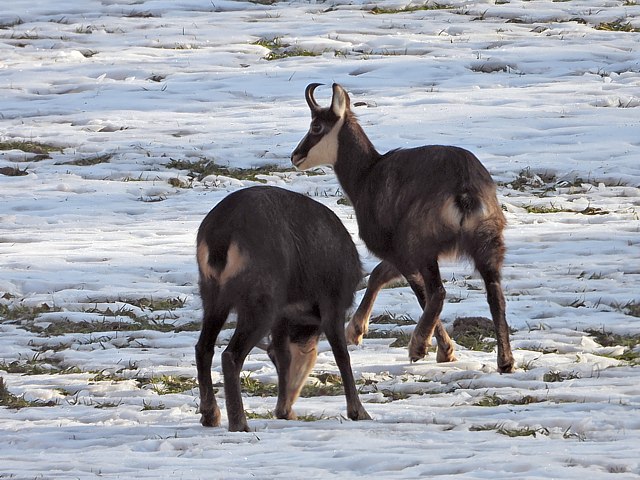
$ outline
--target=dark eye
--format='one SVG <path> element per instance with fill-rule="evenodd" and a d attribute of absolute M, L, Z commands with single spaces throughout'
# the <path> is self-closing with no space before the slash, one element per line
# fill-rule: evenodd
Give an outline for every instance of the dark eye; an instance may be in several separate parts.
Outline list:
<path fill-rule="evenodd" d="M 317 135 L 321 134 L 324 128 L 322 124 L 318 123 L 312 123 L 310 127 L 310 132 L 315 135 Z"/>

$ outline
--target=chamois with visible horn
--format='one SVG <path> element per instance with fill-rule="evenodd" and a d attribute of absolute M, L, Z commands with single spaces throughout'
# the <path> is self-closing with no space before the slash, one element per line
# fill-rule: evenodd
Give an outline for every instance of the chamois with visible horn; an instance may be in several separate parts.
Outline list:
<path fill-rule="evenodd" d="M 277 418 L 296 419 L 292 407 L 316 361 L 319 336 L 323 332 L 328 339 L 343 381 L 349 419 L 362 420 L 370 418 L 358 397 L 343 327 L 347 310 L 353 302 L 354 293 L 362 274 L 359 256 L 350 235 L 336 215 L 328 208 L 306 196 L 275 187 L 261 186 L 243 189 L 230 194 L 215 206 L 203 220 L 197 233 L 197 259 L 199 270 L 199 285 L 204 311 L 201 333 L 195 349 L 200 397 L 201 423 L 205 426 L 219 426 L 221 414 L 213 392 L 211 372 L 215 341 L 231 310 L 237 311 L 237 325 L 228 345 L 222 354 L 222 365 L 226 405 L 230 431 L 249 431 L 242 400 L 239 375 L 246 356 L 267 334 L 272 334 L 268 352 L 276 367 L 278 375 L 278 397 L 275 412 Z"/>
<path fill-rule="evenodd" d="M 302 170 L 322 165 L 332 166 L 343 189 L 353 205 L 361 237 L 370 251 L 383 261 L 372 271 L 364 298 L 347 328 L 348 341 L 358 344 L 367 330 L 369 318 L 375 297 L 384 285 L 404 275 L 424 311 L 410 339 L 409 356 L 412 362 L 425 357 L 434 334 L 438 343 L 437 362 L 455 361 L 453 343 L 443 326 L 440 317 L 446 295 L 439 270 L 438 259 L 443 256 L 466 256 L 473 261 L 485 284 L 488 302 L 495 328 L 498 348 L 497 363 L 499 372 L 513 372 L 514 366 L 505 311 L 505 300 L 501 285 L 501 270 L 505 254 L 503 235 L 506 221 L 496 196 L 496 186 L 488 172 L 475 155 L 460 147 L 433 145 L 394 150 L 381 155 L 366 135 L 351 110 L 349 95 L 340 85 L 334 83 L 331 105 L 323 108 L 315 100 L 314 91 L 321 84 L 310 84 L 304 93 L 312 116 L 309 130 L 292 154 L 292 164 Z"/>

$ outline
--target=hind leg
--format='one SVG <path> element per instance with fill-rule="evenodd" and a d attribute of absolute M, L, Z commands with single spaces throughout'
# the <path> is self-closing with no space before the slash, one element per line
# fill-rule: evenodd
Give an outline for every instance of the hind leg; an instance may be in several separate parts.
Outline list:
<path fill-rule="evenodd" d="M 201 292 L 204 310 L 201 333 L 195 348 L 197 372 L 200 398 L 201 425 L 208 427 L 220 426 L 220 410 L 217 404 L 212 386 L 211 369 L 215 342 L 220 331 L 225 322 L 229 312 L 228 308 L 222 305 L 219 299 L 219 290 L 216 285 L 201 283 Z"/>
<path fill-rule="evenodd" d="M 371 418 L 362 405 L 359 398 L 355 383 L 345 336 L 342 328 L 345 311 L 338 312 L 335 306 L 325 305 L 321 312 L 322 328 L 332 349 L 336 363 L 340 371 L 346 398 L 347 406 L 347 416 L 352 420 L 369 420 Z"/>
<path fill-rule="evenodd" d="M 509 336 L 509 328 L 506 319 L 506 305 L 504 296 L 501 285 L 499 266 L 491 261 L 482 261 L 475 261 L 478 270 L 482 277 L 486 287 L 487 299 L 494 324 L 498 348 L 497 361 L 498 371 L 502 373 L 510 373 L 514 371 L 515 363 L 512 353 Z"/>
<path fill-rule="evenodd" d="M 396 279 L 401 278 L 401 273 L 389 262 L 383 261 L 375 267 L 370 276 L 364 296 L 358 308 L 349 323 L 346 330 L 346 336 L 348 343 L 358 345 L 362 342 L 363 336 L 367 333 L 369 321 L 374 302 L 380 290 L 387 284 Z"/>
<path fill-rule="evenodd" d="M 317 346 L 320 332 L 319 327 L 319 318 L 317 326 L 299 325 L 291 325 L 281 319 L 280 323 L 273 331 L 273 340 L 269 353 L 276 366 L 278 374 L 278 398 L 275 413 L 277 418 L 293 420 L 297 418 L 292 408 L 300 393 L 310 372 L 315 364 L 317 357 Z"/>
<path fill-rule="evenodd" d="M 434 329 L 433 334 L 436 338 L 438 346 L 437 350 L 436 361 L 440 363 L 456 361 L 454 350 L 454 345 L 438 315 Z M 426 299 L 427 295 L 424 282 L 420 274 L 407 275 L 407 279 L 419 302 L 423 310 L 426 308 Z M 427 350 L 431 343 L 430 336 L 426 341 Z"/>
<path fill-rule="evenodd" d="M 440 326 L 438 331 L 441 336 L 445 335 L 449 338 L 441 324 L 439 317 L 443 306 L 446 293 L 443 286 L 436 257 L 428 261 L 420 271 L 423 281 L 425 296 L 425 307 L 422 315 L 412 335 L 409 345 L 409 356 L 411 361 L 417 361 L 425 356 L 430 345 L 431 338 L 439 324 Z"/>
<path fill-rule="evenodd" d="M 224 377 L 225 399 L 229 424 L 229 431 L 249 431 L 245 413 L 244 413 L 239 376 L 245 359 L 251 350 L 269 331 L 276 317 L 276 309 L 272 298 L 264 295 L 253 301 L 249 300 L 238 310 L 238 322 L 234 333 L 227 347 L 222 355 L 222 364 Z"/>

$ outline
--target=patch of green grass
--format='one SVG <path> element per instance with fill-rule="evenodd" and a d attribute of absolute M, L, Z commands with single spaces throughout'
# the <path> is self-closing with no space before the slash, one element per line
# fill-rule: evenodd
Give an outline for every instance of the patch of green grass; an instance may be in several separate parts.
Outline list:
<path fill-rule="evenodd" d="M 593 337 L 596 342 L 605 347 L 614 346 L 622 346 L 632 348 L 640 344 L 640 335 L 625 335 L 615 334 L 611 332 L 607 332 L 604 328 L 602 330 L 588 329 L 584 332 Z"/>
<path fill-rule="evenodd" d="M 620 307 L 622 311 L 628 315 L 636 317 L 640 317 L 640 302 L 636 301 L 630 301 Z"/>
<path fill-rule="evenodd" d="M 409 13 L 419 11 L 428 11 L 435 10 L 452 9 L 453 6 L 446 4 L 442 4 L 433 2 L 435 3 L 427 3 L 420 5 L 409 5 L 404 7 L 398 8 L 388 8 L 380 6 L 375 6 L 369 11 L 374 14 L 388 14 Z"/>
<path fill-rule="evenodd" d="M 248 411 L 245 411 L 246 418 L 249 420 L 271 420 L 275 419 L 275 415 L 274 417 L 272 410 L 265 413 L 260 413 L 252 411 L 246 410 Z"/>
<path fill-rule="evenodd" d="M 297 419 L 298 421 L 309 422 L 313 422 L 323 420 L 330 418 L 322 415 L 318 416 L 311 414 L 306 414 L 304 415 L 297 415 Z"/>
<path fill-rule="evenodd" d="M 454 320 L 451 336 L 457 343 L 471 350 L 478 351 L 489 352 L 493 351 L 497 343 L 495 339 L 495 328 L 493 323 L 490 319 L 482 317 L 461 317 Z"/>
<path fill-rule="evenodd" d="M 162 410 L 166 409 L 165 405 L 161 402 L 154 405 L 150 403 L 152 402 L 143 401 L 143 406 L 141 411 L 151 411 Z"/>
<path fill-rule="evenodd" d="M 267 165 L 259 167 L 245 169 L 224 167 L 215 163 L 214 161 L 203 159 L 197 161 L 179 160 L 173 159 L 165 165 L 168 168 L 189 171 L 189 175 L 200 180 L 210 175 L 218 175 L 241 180 L 246 180 L 266 183 L 265 180 L 257 178 L 260 175 L 269 175 L 275 172 L 293 172 L 293 168 L 284 169 L 274 165 Z"/>
<path fill-rule="evenodd" d="M 384 314 L 371 318 L 370 321 L 371 324 L 391 324 L 401 326 L 411 325 L 415 325 L 417 323 L 408 315 L 402 315 L 392 314 L 386 311 Z"/>
<path fill-rule="evenodd" d="M 629 21 L 625 22 L 622 20 L 618 20 L 611 22 L 606 22 L 598 24 L 594 29 L 604 31 L 627 32 L 632 32 L 636 33 L 640 32 L 640 28 L 633 26 Z"/>
<path fill-rule="evenodd" d="M 273 384 L 267 384 L 260 381 L 252 377 L 250 373 L 241 375 L 240 380 L 242 390 L 248 394 L 252 396 L 270 397 L 277 396 L 277 385 Z"/>
<path fill-rule="evenodd" d="M 495 431 L 496 433 L 510 437 L 522 437 L 531 436 L 535 437 L 539 434 L 547 436 L 549 435 L 549 430 L 543 427 L 534 429 L 528 426 L 517 428 L 509 428 L 502 424 L 489 424 L 485 425 L 474 425 L 469 428 L 469 431 Z"/>
<path fill-rule="evenodd" d="M 4 383 L 4 379 L 0 376 L 0 406 L 9 408 L 10 409 L 20 409 L 30 407 L 40 407 L 55 406 L 58 404 L 54 401 L 48 401 L 46 402 L 41 400 L 29 401 L 22 396 L 19 397 L 9 392 Z"/>
<path fill-rule="evenodd" d="M 40 306 L 13 305 L 15 306 L 0 304 L 0 321 L 33 320 L 43 313 L 60 311 L 61 309 L 54 306 L 50 306 L 46 303 L 42 303 Z"/>
<path fill-rule="evenodd" d="M 76 159 L 68 162 L 60 163 L 57 165 L 63 165 L 86 166 L 91 166 L 104 163 L 109 163 L 114 154 L 109 153 L 97 155 Z"/>
<path fill-rule="evenodd" d="M 109 401 L 99 402 L 94 405 L 94 408 L 100 409 L 107 408 L 115 408 L 119 407 L 122 403 L 122 400 L 118 400 L 116 401 Z"/>
<path fill-rule="evenodd" d="M 301 391 L 300 396 L 304 398 L 308 398 L 322 396 L 335 396 L 342 395 L 344 391 L 342 380 L 340 376 L 338 375 L 327 373 L 318 373 L 310 375 L 318 381 L 314 383 L 308 383 L 304 385 Z"/>
<path fill-rule="evenodd" d="M 11 362 L 2 361 L 0 364 L 0 369 L 10 373 L 26 375 L 60 374 L 80 373 L 80 369 L 74 366 L 63 368 L 60 361 L 56 361 L 50 358 L 44 359 L 40 358 L 42 352 L 36 352 L 30 359 L 22 360 L 15 360 Z M 43 347 L 43 349 L 50 349 L 50 347 Z"/>
<path fill-rule="evenodd" d="M 53 152 L 61 152 L 64 148 L 40 142 L 28 141 L 0 141 L 0 150 L 20 150 L 26 153 L 31 153 L 44 156 L 43 158 L 50 158 L 49 154 Z"/>
<path fill-rule="evenodd" d="M 269 53 L 263 58 L 270 61 L 291 57 L 310 56 L 317 56 L 320 54 L 313 51 L 303 49 L 299 47 L 283 43 L 280 37 L 274 37 L 272 38 L 262 38 L 253 43 L 253 45 L 261 46 L 269 50 Z"/>
<path fill-rule="evenodd" d="M 198 386 L 195 378 L 189 377 L 166 375 L 144 378 L 137 378 L 136 380 L 140 388 L 148 387 L 159 395 L 176 394 L 182 393 L 186 391 L 191 390 Z"/>
<path fill-rule="evenodd" d="M 552 203 L 548 206 L 544 205 L 532 205 L 530 204 L 523 207 L 527 213 L 534 214 L 551 214 L 556 213 L 567 212 L 568 210 L 555 207 Z"/>
<path fill-rule="evenodd" d="M 621 355 L 602 355 L 604 356 L 631 363 L 632 364 L 640 364 L 640 350 L 637 348 L 640 343 L 640 335 L 625 335 L 615 334 L 611 332 L 608 332 L 603 329 L 601 330 L 589 329 L 584 332 L 593 337 L 596 342 L 605 347 L 618 346 L 626 347 L 626 349 Z"/>
<path fill-rule="evenodd" d="M 183 308 L 186 302 L 186 298 L 177 297 L 171 298 L 157 299 L 143 297 L 138 299 L 132 299 L 126 300 L 126 302 L 137 307 L 154 311 L 163 310 L 167 310 L 171 311 L 179 308 Z"/>
<path fill-rule="evenodd" d="M 534 403 L 539 403 L 543 401 L 535 397 L 528 395 L 526 395 L 520 398 L 512 399 L 507 399 L 500 397 L 495 393 L 491 395 L 485 395 L 478 401 L 473 405 L 484 407 L 494 407 L 507 404 L 510 405 L 526 405 Z"/>

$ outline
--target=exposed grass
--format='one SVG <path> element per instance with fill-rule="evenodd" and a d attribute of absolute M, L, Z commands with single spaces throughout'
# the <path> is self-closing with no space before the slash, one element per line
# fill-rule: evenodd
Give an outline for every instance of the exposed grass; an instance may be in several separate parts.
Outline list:
<path fill-rule="evenodd" d="M 39 142 L 27 141 L 0 141 L 0 150 L 20 150 L 26 153 L 31 153 L 44 156 L 42 158 L 50 158 L 49 154 L 53 152 L 60 152 L 64 149 L 61 147 Z"/>
<path fill-rule="evenodd" d="M 65 319 L 58 319 L 50 323 L 45 329 L 36 325 L 24 325 L 24 328 L 32 332 L 48 336 L 58 336 L 68 334 L 86 334 L 106 332 L 130 332 L 144 330 L 157 331 L 166 333 L 171 332 L 179 333 L 186 331 L 199 331 L 201 327 L 200 322 L 191 322 L 180 325 L 174 325 L 174 324 L 147 318 L 140 318 L 133 322 L 126 322 L 114 320 L 112 321 L 105 319 L 97 322 L 82 321 L 76 322 Z"/>
<path fill-rule="evenodd" d="M 399 315 L 386 312 L 384 314 L 371 318 L 370 321 L 371 324 L 391 324 L 401 326 L 411 325 L 415 325 L 417 323 L 408 315 Z"/>
<path fill-rule="evenodd" d="M 5 321 L 28 320 L 33 320 L 43 313 L 50 312 L 60 311 L 60 308 L 54 306 L 50 306 L 46 303 L 43 303 L 38 306 L 17 305 L 15 306 L 0 304 L 0 322 Z"/>
<path fill-rule="evenodd" d="M 138 299 L 128 299 L 126 302 L 137 307 L 154 311 L 165 310 L 171 311 L 179 308 L 183 308 L 186 302 L 186 298 L 181 297 L 157 299 L 143 297 Z"/>
<path fill-rule="evenodd" d="M 561 382 L 568 380 L 581 378 L 579 374 L 575 372 L 562 372 L 553 370 L 555 371 L 546 372 L 543 376 L 543 381 L 548 383 Z"/>
<path fill-rule="evenodd" d="M 246 410 L 245 413 L 247 419 L 250 420 L 271 420 L 275 419 L 275 417 L 272 411 L 269 411 L 265 413 L 260 413 L 248 410 Z"/>
<path fill-rule="evenodd" d="M 409 398 L 409 393 L 393 390 L 388 389 L 384 389 L 380 391 L 384 396 L 384 397 L 389 399 L 392 401 L 404 400 Z"/>
<path fill-rule="evenodd" d="M 149 388 L 159 395 L 176 394 L 191 390 L 198 386 L 195 378 L 178 376 L 163 375 L 146 378 L 140 378 L 136 379 L 140 388 Z"/>
<path fill-rule="evenodd" d="M 419 11 L 427 11 L 448 9 L 452 9 L 453 6 L 446 4 L 442 4 L 433 2 L 435 3 L 427 3 L 420 5 L 409 5 L 404 7 L 398 8 L 388 8 L 380 6 L 375 6 L 369 11 L 374 14 L 388 14 L 409 13 Z"/>
<path fill-rule="evenodd" d="M 301 397 L 306 398 L 322 396 L 335 396 L 343 394 L 344 390 L 341 377 L 338 375 L 327 373 L 317 373 L 310 376 L 318 381 L 312 384 L 307 383 L 303 388 L 300 394 Z"/>
<path fill-rule="evenodd" d="M 451 336 L 457 343 L 471 350 L 478 351 L 489 352 L 493 351 L 497 343 L 495 339 L 495 328 L 493 322 L 489 319 L 482 317 L 461 317 L 454 320 Z"/>
<path fill-rule="evenodd" d="M 177 325 L 165 320 L 178 318 L 171 312 L 185 305 L 186 299 L 181 298 L 149 299 L 144 297 L 139 299 L 121 300 L 122 304 L 118 307 L 99 308 L 97 305 L 84 309 L 83 312 L 102 316 L 102 321 L 74 321 L 64 318 L 53 319 L 45 328 L 33 323 L 41 314 L 62 311 L 59 307 L 52 307 L 45 303 L 37 306 L 13 305 L 6 305 L 0 304 L 0 321 L 19 322 L 21 327 L 31 332 L 47 336 L 56 336 L 76 333 L 87 334 L 101 332 L 108 332 L 150 330 L 165 332 L 199 331 L 201 324 L 195 321 Z M 146 312 L 162 312 L 159 314 L 142 314 L 132 307 L 137 307 Z M 132 322 L 124 321 L 116 317 L 128 317 Z"/>
<path fill-rule="evenodd" d="M 528 395 L 526 395 L 520 398 L 512 399 L 507 399 L 500 397 L 495 393 L 491 395 L 485 395 L 478 401 L 473 405 L 484 407 L 494 407 L 502 405 L 526 405 L 534 403 L 539 403 L 543 401 L 535 397 Z"/>
<path fill-rule="evenodd" d="M 123 401 L 120 400 L 116 401 L 109 401 L 99 402 L 94 405 L 94 408 L 100 409 L 107 408 L 115 408 L 119 407 L 122 403 L 122 402 Z"/>
<path fill-rule="evenodd" d="M 510 428 L 505 427 L 504 424 L 489 424 L 487 425 L 474 425 L 469 428 L 470 431 L 495 431 L 497 433 L 511 437 L 517 437 L 532 436 L 534 437 L 539 434 L 545 435 L 549 435 L 549 431 L 545 428 L 540 428 L 534 429 L 530 427 Z"/>
<path fill-rule="evenodd" d="M 319 53 L 312 51 L 303 49 L 299 47 L 283 43 L 280 37 L 274 37 L 272 38 L 262 38 L 253 43 L 253 45 L 258 45 L 268 49 L 269 53 L 263 58 L 270 61 L 291 57 L 310 56 L 318 56 Z"/>
<path fill-rule="evenodd" d="M 545 214 L 566 213 L 570 213 L 586 215 L 606 215 L 610 213 L 598 207 L 593 207 L 589 206 L 582 210 L 577 211 L 575 210 L 557 207 L 552 204 L 548 205 L 534 205 L 530 204 L 523 207 L 528 213 L 533 214 Z"/>
<path fill-rule="evenodd" d="M 4 383 L 4 379 L 0 376 L 0 406 L 12 409 L 18 409 L 30 407 L 38 407 L 55 406 L 58 404 L 54 401 L 48 401 L 46 402 L 41 400 L 29 401 L 24 398 L 24 396 L 19 397 L 9 392 Z"/>
<path fill-rule="evenodd" d="M 242 390 L 251 396 L 272 397 L 277 395 L 277 385 L 273 384 L 267 384 L 260 381 L 254 378 L 249 374 L 244 374 L 246 375 L 241 375 L 240 380 Z"/>
<path fill-rule="evenodd" d="M 162 410 L 166 409 L 165 405 L 161 402 L 154 405 L 150 403 L 152 402 L 143 401 L 143 406 L 141 410 L 142 411 L 151 411 Z"/>
<path fill-rule="evenodd" d="M 8 363 L 4 361 L 0 362 L 0 369 L 10 373 L 25 375 L 60 374 L 80 373 L 80 369 L 74 366 L 70 367 L 62 367 L 60 359 L 57 361 L 50 358 L 45 358 L 41 359 L 41 352 L 36 352 L 30 359 L 22 360 L 15 360 Z M 64 345 L 65 348 L 70 345 Z"/>
<path fill-rule="evenodd" d="M 15 177 L 18 176 L 24 176 L 28 175 L 28 173 L 27 168 L 21 169 L 20 168 L 16 166 L 17 167 L 4 167 L 0 168 L 0 174 L 7 176 Z"/>
<path fill-rule="evenodd" d="M 629 362 L 633 364 L 640 364 L 640 349 L 635 348 L 640 345 L 640 335 L 620 335 L 605 331 L 604 328 L 600 330 L 589 329 L 584 332 L 593 337 L 596 342 L 605 347 L 612 346 L 622 346 L 627 348 L 621 355 L 604 355 L 619 360 Z"/>
<path fill-rule="evenodd" d="M 515 179 L 505 184 L 515 190 L 522 191 L 529 189 L 543 189 L 544 192 L 555 190 L 555 188 L 549 185 L 556 181 L 555 175 L 544 172 L 537 173 L 532 171 L 530 167 L 528 167 L 521 170 Z"/>
<path fill-rule="evenodd" d="M 76 159 L 68 162 L 60 163 L 58 164 L 61 165 L 87 166 L 91 166 L 95 165 L 109 162 L 113 156 L 110 152 L 105 154 L 97 155 Z"/>
<path fill-rule="evenodd" d="M 624 335 L 616 334 L 607 331 L 603 329 L 601 330 L 589 329 L 584 332 L 593 337 L 596 342 L 605 347 L 612 346 L 624 346 L 629 348 L 633 348 L 639 344 L 640 344 L 640 335 Z"/>
<path fill-rule="evenodd" d="M 621 306 L 620 305 L 620 310 L 627 314 L 628 315 L 636 317 L 640 317 L 640 302 L 638 301 L 630 301 L 625 304 Z"/>
<path fill-rule="evenodd" d="M 624 22 L 622 19 L 611 22 L 606 22 L 598 24 L 594 29 L 604 31 L 627 32 L 640 32 L 640 28 L 634 26 L 629 22 Z"/>
<path fill-rule="evenodd" d="M 217 164 L 212 160 L 202 159 L 197 161 L 179 160 L 173 159 L 164 166 L 171 169 L 187 170 L 190 176 L 196 178 L 200 181 L 204 178 L 210 175 L 218 175 L 241 180 L 246 180 L 264 183 L 267 181 L 257 178 L 260 175 L 269 175 L 274 172 L 293 172 L 293 168 L 284 169 L 274 165 L 267 165 L 259 167 L 244 169 L 236 169 L 222 166 Z"/>
<path fill-rule="evenodd" d="M 534 214 L 551 214 L 556 213 L 567 212 L 567 210 L 556 207 L 552 204 L 548 205 L 532 205 L 530 204 L 523 207 L 527 213 Z"/>

